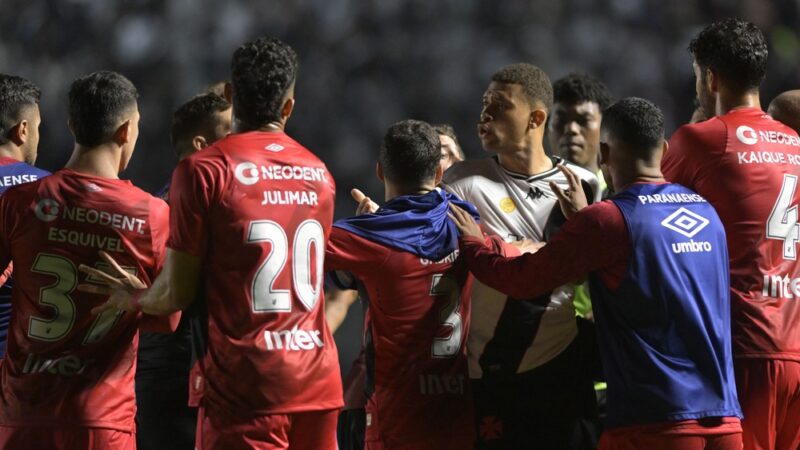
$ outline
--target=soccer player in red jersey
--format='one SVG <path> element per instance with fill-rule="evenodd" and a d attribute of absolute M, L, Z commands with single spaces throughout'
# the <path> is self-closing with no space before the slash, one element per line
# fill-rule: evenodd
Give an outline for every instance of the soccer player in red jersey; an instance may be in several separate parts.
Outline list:
<path fill-rule="evenodd" d="M 115 290 L 104 310 L 141 309 L 146 313 L 164 314 L 189 307 L 198 299 L 199 283 L 205 292 L 207 312 L 207 348 L 200 361 L 205 382 L 198 426 L 197 449 L 250 449 L 335 450 L 336 415 L 343 402 L 336 348 L 323 314 L 322 289 L 324 251 L 332 220 L 335 184 L 325 165 L 314 154 L 283 132 L 295 104 L 294 87 L 297 71 L 297 55 L 288 45 L 276 39 L 260 38 L 242 45 L 234 54 L 232 64 L 234 133 L 177 164 L 170 189 L 171 225 L 164 271 L 150 290 L 131 291 L 130 286 L 140 286 L 134 276 L 117 272 L 121 280 L 106 279 Z"/>
<path fill-rule="evenodd" d="M 425 122 L 406 120 L 394 124 L 385 135 L 379 156 L 378 175 L 385 186 L 386 203 L 377 211 L 338 221 L 334 225 L 326 254 L 326 270 L 349 271 L 363 283 L 369 306 L 365 322 L 367 396 L 365 449 L 456 450 L 471 448 L 474 438 L 474 419 L 471 406 L 465 342 L 469 327 L 472 279 L 458 255 L 457 230 L 447 216 L 449 204 L 454 202 L 468 208 L 477 216 L 475 208 L 437 187 L 442 175 L 440 141 L 434 128 Z"/>
<path fill-rule="evenodd" d="M 96 316 L 91 308 L 104 304 L 108 298 L 75 290 L 78 282 L 95 283 L 102 281 L 79 274 L 79 265 L 102 267 L 97 250 L 113 254 L 121 266 L 149 284 L 161 266 L 168 232 L 168 208 L 164 202 L 117 178 L 131 158 L 138 133 L 137 90 L 124 76 L 113 72 L 97 72 L 75 80 L 69 92 L 69 124 L 75 138 L 75 149 L 65 168 L 41 180 L 11 188 L 0 197 L 0 262 L 4 267 L 12 258 L 16 266 L 7 354 L 0 367 L 0 449 L 135 449 L 135 416 L 134 379 L 140 312 L 108 311 Z"/>
<path fill-rule="evenodd" d="M 191 310 L 183 313 L 177 329 L 172 334 L 142 333 L 139 341 L 136 378 L 137 422 L 137 450 L 155 450 L 166 448 L 173 450 L 194 450 L 197 413 L 202 384 L 202 375 L 196 367 L 190 383 L 190 368 L 192 364 L 192 346 L 191 323 L 199 315 Z M 231 103 L 216 94 L 206 93 L 194 97 L 179 107 L 173 115 L 170 139 L 179 161 L 205 148 L 229 134 L 231 123 Z M 168 185 L 159 196 L 167 200 Z"/>
<path fill-rule="evenodd" d="M 762 112 L 759 100 L 759 86 L 765 77 L 768 45 L 756 25 L 737 19 L 728 19 L 708 26 L 691 42 L 689 49 L 694 57 L 697 97 L 709 120 L 679 128 L 672 136 L 662 166 L 665 177 L 670 181 L 685 185 L 705 197 L 717 210 L 726 230 L 730 261 L 733 345 L 738 392 L 745 418 L 743 422 L 745 449 L 796 449 L 800 443 L 800 293 L 800 267 L 797 256 L 797 246 L 800 235 L 797 206 L 800 201 L 800 141 L 796 132 Z"/>

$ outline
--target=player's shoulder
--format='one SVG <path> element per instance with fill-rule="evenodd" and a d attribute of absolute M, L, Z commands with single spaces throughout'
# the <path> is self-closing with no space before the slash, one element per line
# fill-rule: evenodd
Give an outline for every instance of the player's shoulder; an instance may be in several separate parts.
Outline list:
<path fill-rule="evenodd" d="M 707 148 L 715 146 L 723 146 L 727 140 L 727 135 L 728 123 L 725 118 L 717 116 L 701 122 L 683 125 L 674 132 L 669 141 L 670 145 L 689 146 L 700 146 L 700 148 Z M 695 151 L 698 149 L 692 148 L 691 151 Z"/>
<path fill-rule="evenodd" d="M 448 169 L 443 176 L 443 181 L 446 185 L 453 186 L 467 186 L 488 181 L 498 181 L 497 171 L 498 161 L 493 157 L 487 157 L 478 159 L 466 160 L 455 164 Z"/>

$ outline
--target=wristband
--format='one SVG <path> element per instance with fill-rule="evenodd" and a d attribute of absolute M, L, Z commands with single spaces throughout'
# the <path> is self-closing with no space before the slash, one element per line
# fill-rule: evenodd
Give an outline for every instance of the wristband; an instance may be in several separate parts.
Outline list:
<path fill-rule="evenodd" d="M 138 289 L 133 292 L 130 303 L 133 307 L 135 311 L 141 311 L 142 307 L 140 300 L 141 296 L 146 292 L 146 289 Z"/>

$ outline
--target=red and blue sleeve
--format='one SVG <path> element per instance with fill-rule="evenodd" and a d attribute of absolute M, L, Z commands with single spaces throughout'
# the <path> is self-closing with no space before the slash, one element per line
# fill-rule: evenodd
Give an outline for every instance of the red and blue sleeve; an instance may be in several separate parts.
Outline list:
<path fill-rule="evenodd" d="M 565 223 L 560 232 L 545 246 L 537 252 L 516 257 L 506 257 L 486 246 L 483 239 L 469 237 L 461 239 L 461 250 L 472 273 L 481 282 L 513 298 L 531 298 L 547 292 L 557 287 L 583 278 L 591 272 L 600 271 L 601 277 L 610 289 L 615 289 L 624 276 L 631 253 L 628 235 L 623 216 L 617 207 L 610 200 L 587 207 Z"/>

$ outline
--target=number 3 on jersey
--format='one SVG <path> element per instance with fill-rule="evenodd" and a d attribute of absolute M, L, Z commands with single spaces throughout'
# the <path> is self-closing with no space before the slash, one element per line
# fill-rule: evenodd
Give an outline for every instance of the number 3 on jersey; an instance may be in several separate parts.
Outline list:
<path fill-rule="evenodd" d="M 798 205 L 790 205 L 794 198 L 798 179 L 797 175 L 784 174 L 781 190 L 767 222 L 766 234 L 768 238 L 775 239 L 783 241 L 783 258 L 787 260 L 796 260 L 797 256 L 796 244 L 800 238 L 800 224 L 798 224 Z"/>
<path fill-rule="evenodd" d="M 463 328 L 463 322 L 462 317 L 459 311 L 461 292 L 461 288 L 455 280 L 443 274 L 437 274 L 432 276 L 432 282 L 430 292 L 430 296 L 446 296 L 447 302 L 440 311 L 439 315 L 440 325 L 451 329 L 452 331 L 448 337 L 435 337 L 432 346 L 431 353 L 433 358 L 447 358 L 452 357 L 458 354 L 461 348 Z"/>
<path fill-rule="evenodd" d="M 252 308 L 255 313 L 278 312 L 292 312 L 292 295 L 290 289 L 279 289 L 275 286 L 278 277 L 285 268 L 289 251 L 289 243 L 286 233 L 281 225 L 273 221 L 265 220 L 250 222 L 246 243 L 270 242 L 271 250 L 257 271 L 251 285 Z M 320 298 L 323 268 L 324 234 L 322 226 L 316 220 L 306 220 L 297 227 L 293 241 L 291 259 L 291 276 L 296 296 L 309 311 L 313 310 Z M 312 272 L 311 261 L 315 262 L 315 272 Z"/>

